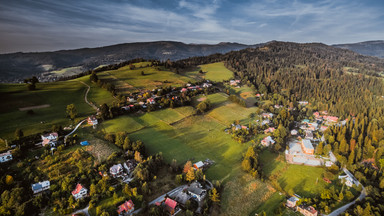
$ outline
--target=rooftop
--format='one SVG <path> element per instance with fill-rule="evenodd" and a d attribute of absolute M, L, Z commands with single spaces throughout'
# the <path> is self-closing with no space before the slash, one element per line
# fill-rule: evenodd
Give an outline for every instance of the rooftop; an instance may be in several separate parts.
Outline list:
<path fill-rule="evenodd" d="M 310 149 L 314 149 L 314 148 L 310 140 L 308 139 L 303 139 L 302 142 L 305 148 Z"/>

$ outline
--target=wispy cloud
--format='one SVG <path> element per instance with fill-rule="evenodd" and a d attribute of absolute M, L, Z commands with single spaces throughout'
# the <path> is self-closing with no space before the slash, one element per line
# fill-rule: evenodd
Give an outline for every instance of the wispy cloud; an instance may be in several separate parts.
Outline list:
<path fill-rule="evenodd" d="M 384 33 L 384 18 L 383 14 L 384 4 L 381 0 L 371 0 L 367 1 L 349 0 L 336 1 L 330 0 L 309 1 L 299 0 L 290 1 L 280 0 L 262 0 L 257 2 L 249 0 L 238 1 L 224 0 L 173 0 L 169 1 L 161 0 L 122 1 L 118 0 L 85 0 L 81 1 L 73 0 L 60 1 L 40 0 L 22 0 L 14 1 L 0 0 L 0 52 L 51 50 L 81 47 L 92 47 L 127 42 L 163 40 L 175 40 L 194 43 L 215 43 L 223 41 L 233 41 L 251 44 L 273 40 L 279 40 L 303 42 L 317 41 L 331 43 L 353 42 L 374 39 L 383 39 Z"/>

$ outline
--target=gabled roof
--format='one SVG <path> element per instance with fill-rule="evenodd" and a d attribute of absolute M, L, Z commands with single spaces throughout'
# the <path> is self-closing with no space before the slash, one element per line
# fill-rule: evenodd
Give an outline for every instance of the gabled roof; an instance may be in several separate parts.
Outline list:
<path fill-rule="evenodd" d="M 164 203 L 166 206 L 167 207 L 168 207 L 172 210 L 174 210 L 176 208 L 177 202 L 169 198 L 167 198 Z"/>
<path fill-rule="evenodd" d="M 195 166 L 196 168 L 200 168 L 204 166 L 204 163 L 201 161 L 198 162 L 192 165 Z"/>
<path fill-rule="evenodd" d="M 124 211 L 127 212 L 128 212 L 134 209 L 134 205 L 132 201 L 133 200 L 128 200 L 130 201 L 127 201 L 121 205 L 119 206 L 117 211 L 119 214 Z"/>
<path fill-rule="evenodd" d="M 83 187 L 79 182 L 76 186 L 75 190 L 72 191 L 72 195 L 75 195 L 79 193 L 83 188 Z"/>

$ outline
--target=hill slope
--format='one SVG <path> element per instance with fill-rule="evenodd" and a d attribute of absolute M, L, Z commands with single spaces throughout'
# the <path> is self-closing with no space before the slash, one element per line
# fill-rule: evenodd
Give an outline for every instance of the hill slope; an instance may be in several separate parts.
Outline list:
<path fill-rule="evenodd" d="M 72 50 L 64 50 L 52 52 L 30 53 L 20 53 L 4 54 L 0 55 L 0 81 L 16 81 L 34 75 L 38 75 L 43 72 L 77 66 L 81 66 L 81 70 L 85 70 L 94 68 L 100 65 L 112 64 L 136 58 L 167 60 L 167 59 L 176 60 L 197 56 L 205 56 L 216 53 L 226 53 L 230 51 L 243 49 L 249 47 L 256 47 L 259 45 L 247 45 L 235 43 L 221 43 L 213 45 L 201 44 L 185 44 L 180 42 L 166 41 L 160 41 L 156 42 L 128 43 L 96 48 L 87 48 Z"/>
<path fill-rule="evenodd" d="M 364 55 L 375 56 L 380 58 L 384 58 L 384 40 L 378 40 L 376 41 L 369 41 L 356 43 L 346 44 L 338 44 L 332 45 L 332 46 L 345 49 L 348 49 L 361 54 Z"/>

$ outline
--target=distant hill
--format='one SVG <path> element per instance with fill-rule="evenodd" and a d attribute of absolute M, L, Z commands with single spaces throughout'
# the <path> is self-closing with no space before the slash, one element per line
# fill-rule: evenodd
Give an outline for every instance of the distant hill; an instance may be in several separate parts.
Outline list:
<path fill-rule="evenodd" d="M 348 49 L 363 55 L 374 56 L 381 58 L 384 58 L 384 40 L 379 40 L 375 41 L 369 41 L 356 43 L 346 44 L 338 44 L 332 45 L 332 46 L 345 49 Z"/>
<path fill-rule="evenodd" d="M 77 67 L 79 71 L 83 71 L 103 65 L 114 64 L 136 58 L 163 60 L 171 59 L 172 60 L 177 60 L 197 56 L 205 56 L 217 53 L 225 53 L 250 47 L 257 47 L 260 45 L 247 45 L 235 43 L 221 43 L 213 45 L 203 44 L 187 44 L 179 42 L 167 41 L 159 41 L 155 42 L 128 43 L 96 48 L 87 48 L 71 50 L 64 50 L 52 52 L 22 53 L 0 54 L 0 82 L 16 82 L 28 77 L 50 71 L 73 67 Z"/>

